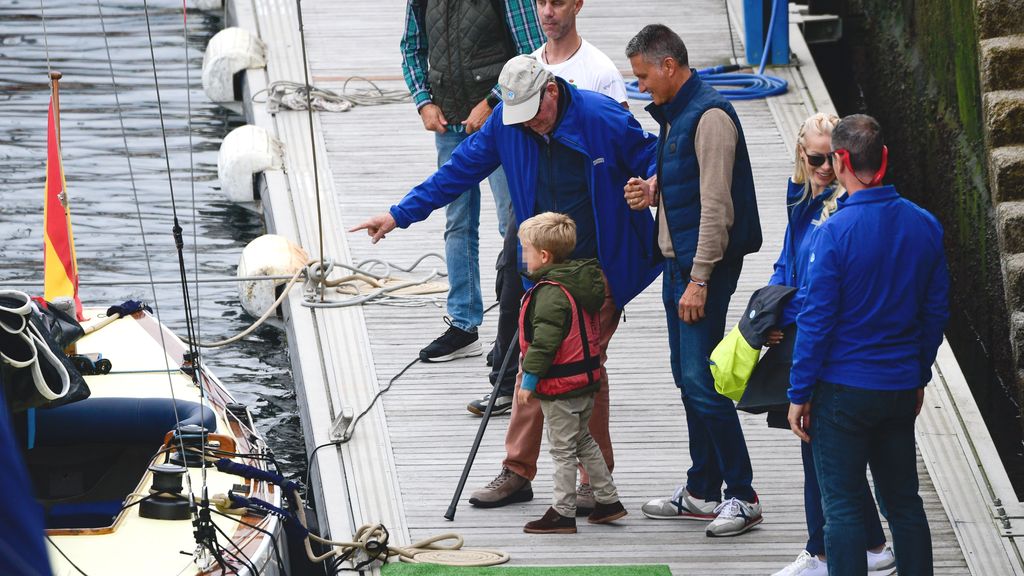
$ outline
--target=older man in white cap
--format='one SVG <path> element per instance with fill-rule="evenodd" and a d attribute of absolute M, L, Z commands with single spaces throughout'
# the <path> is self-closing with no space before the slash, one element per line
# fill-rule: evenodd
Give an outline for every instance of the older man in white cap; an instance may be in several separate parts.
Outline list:
<path fill-rule="evenodd" d="M 516 56 L 505 65 L 499 77 L 503 98 L 483 127 L 460 144 L 449 161 L 386 212 L 373 217 L 349 231 L 366 230 L 375 243 L 397 227 L 405 228 L 450 202 L 471 182 L 477 182 L 501 164 L 506 172 L 516 222 L 546 211 L 566 213 L 577 222 L 577 245 L 570 258 L 598 258 L 606 279 L 606 300 L 600 314 L 602 327 L 602 360 L 624 305 L 650 284 L 661 272 L 650 241 L 655 225 L 649 211 L 630 211 L 621 190 L 631 176 L 654 174 L 657 138 L 643 130 L 633 116 L 613 99 L 594 92 L 582 91 L 550 73 L 532 56 Z M 501 473 L 485 488 L 472 493 L 470 503 L 487 508 L 530 500 L 544 421 L 537 402 L 520 407 L 514 407 L 506 436 L 507 455 Z M 615 466 L 608 429 L 608 376 L 602 369 L 602 379 L 589 429 L 600 447 L 610 471 Z"/>

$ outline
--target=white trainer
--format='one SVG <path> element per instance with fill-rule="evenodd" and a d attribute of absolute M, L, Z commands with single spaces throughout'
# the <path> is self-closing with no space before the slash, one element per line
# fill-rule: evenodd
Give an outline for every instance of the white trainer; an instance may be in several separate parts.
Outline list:
<path fill-rule="evenodd" d="M 868 576 L 890 576 L 896 572 L 896 560 L 893 552 L 891 548 L 887 546 L 881 552 L 875 553 L 867 550 Z"/>
<path fill-rule="evenodd" d="M 707 502 L 693 498 L 686 490 L 684 486 L 680 486 L 671 498 L 650 500 L 642 506 L 641 511 L 647 517 L 653 519 L 669 519 L 709 521 L 716 518 L 715 508 L 719 503 L 714 501 Z"/>
<path fill-rule="evenodd" d="M 707 526 L 706 535 L 710 537 L 717 537 L 734 536 L 742 534 L 758 524 L 763 520 L 759 501 L 747 502 L 734 498 L 730 498 L 717 506 L 714 511 L 718 516 Z"/>
<path fill-rule="evenodd" d="M 828 576 L 827 563 L 820 560 L 815 556 L 804 550 L 800 554 L 795 561 L 781 570 L 771 576 Z"/>

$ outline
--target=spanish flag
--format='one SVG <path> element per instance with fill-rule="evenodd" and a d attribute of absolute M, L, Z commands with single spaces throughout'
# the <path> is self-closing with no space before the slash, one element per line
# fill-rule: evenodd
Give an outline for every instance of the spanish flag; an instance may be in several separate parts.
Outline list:
<path fill-rule="evenodd" d="M 78 285 L 79 281 L 68 199 L 61 157 L 58 110 L 51 95 L 48 119 L 47 165 L 45 189 L 44 218 L 45 225 L 44 236 L 44 297 L 48 302 L 61 297 L 74 297 L 78 320 L 84 320 L 82 313 L 82 306 L 78 293 Z"/>

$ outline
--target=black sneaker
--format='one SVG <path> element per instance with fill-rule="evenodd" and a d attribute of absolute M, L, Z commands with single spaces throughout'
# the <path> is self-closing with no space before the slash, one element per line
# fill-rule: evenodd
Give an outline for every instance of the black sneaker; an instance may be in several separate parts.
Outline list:
<path fill-rule="evenodd" d="M 501 415 L 510 412 L 514 400 L 512 396 L 498 396 L 495 401 L 491 414 L 492 416 Z M 485 413 L 491 394 L 489 393 L 481 398 L 470 402 L 467 406 L 468 411 L 476 415 L 481 416 Z"/>
<path fill-rule="evenodd" d="M 449 326 L 448 330 L 426 347 L 420 351 L 419 356 L 420 360 L 426 362 L 445 362 L 465 357 L 478 356 L 482 354 L 482 350 L 477 333 L 464 331 L 452 325 L 450 319 L 445 316 L 444 320 Z"/>

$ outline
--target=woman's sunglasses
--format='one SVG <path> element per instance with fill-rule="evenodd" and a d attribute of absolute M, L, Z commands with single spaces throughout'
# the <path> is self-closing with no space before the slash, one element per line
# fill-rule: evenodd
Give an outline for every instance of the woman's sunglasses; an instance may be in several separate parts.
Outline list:
<path fill-rule="evenodd" d="M 829 155 L 815 154 L 809 153 L 804 147 L 803 149 L 806 157 L 809 164 L 813 167 L 819 167 L 826 163 L 829 159 Z"/>

